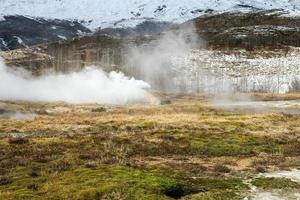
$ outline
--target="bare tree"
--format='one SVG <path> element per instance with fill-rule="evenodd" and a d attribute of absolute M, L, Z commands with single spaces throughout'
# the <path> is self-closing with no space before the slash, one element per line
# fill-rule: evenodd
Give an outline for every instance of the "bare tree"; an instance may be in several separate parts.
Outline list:
<path fill-rule="evenodd" d="M 295 92 L 300 92 L 300 79 L 296 77 L 295 76 L 289 87 L 289 91 L 290 93 Z"/>

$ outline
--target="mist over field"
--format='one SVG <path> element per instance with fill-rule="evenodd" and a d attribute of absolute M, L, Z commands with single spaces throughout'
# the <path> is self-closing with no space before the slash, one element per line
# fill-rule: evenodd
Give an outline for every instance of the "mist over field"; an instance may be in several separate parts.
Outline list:
<path fill-rule="evenodd" d="M 90 67 L 78 72 L 74 72 L 69 74 L 49 75 L 40 77 L 22 76 L 27 74 L 22 71 L 15 71 L 9 70 L 2 60 L 0 60 L 0 77 L 1 81 L 0 90 L 0 100 L 17 100 L 40 101 L 63 101 L 71 103 L 92 103 L 115 104 L 138 103 L 142 103 L 147 101 L 147 91 L 144 89 L 149 89 L 150 85 L 146 82 L 127 77 L 122 72 L 115 72 L 105 73 L 100 69 L 96 69 L 96 67 Z"/>

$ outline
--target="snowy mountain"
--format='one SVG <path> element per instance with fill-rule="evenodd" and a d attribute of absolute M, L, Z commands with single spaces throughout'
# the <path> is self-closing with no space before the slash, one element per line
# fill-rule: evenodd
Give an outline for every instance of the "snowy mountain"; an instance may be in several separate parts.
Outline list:
<path fill-rule="evenodd" d="M 24 15 L 34 17 L 41 17 L 49 19 L 56 19 L 77 20 L 91 29 L 113 27 L 119 27 L 134 26 L 146 20 L 176 22 L 182 22 L 209 13 L 216 13 L 230 11 L 243 11 L 256 10 L 283 9 L 290 15 L 300 15 L 300 0 L 0 0 L 0 17 L 6 15 Z"/>
<path fill-rule="evenodd" d="M 75 21 L 61 20 L 55 20 L 39 18 L 34 18 L 21 16 L 4 16 L 0 23 L 0 50 L 10 50 L 14 49 L 23 48 L 37 44 L 57 41 L 77 37 L 90 32 L 90 30 L 85 27 L 81 24 Z"/>
<path fill-rule="evenodd" d="M 208 18 L 199 23 L 197 21 L 198 28 L 204 30 L 209 27 L 216 30 L 211 33 L 211 31 L 206 31 L 209 37 L 214 37 L 212 41 L 222 41 L 219 43 L 224 43 L 224 32 L 227 39 L 234 33 L 238 33 L 237 37 L 245 33 L 249 35 L 254 31 L 264 33 L 264 30 L 272 30 L 276 32 L 276 37 L 281 38 L 287 38 L 286 36 L 282 37 L 280 32 L 276 26 L 287 26 L 289 32 L 287 35 L 297 39 L 296 44 L 298 45 L 299 24 L 293 19 L 277 19 L 275 15 L 286 16 L 300 16 L 300 0 L 0 0 L 0 50 L 9 50 L 21 48 L 43 43 L 55 42 L 84 35 L 92 30 L 98 33 L 121 36 L 154 33 L 163 31 L 175 23 L 181 23 L 201 16 Z M 236 13 L 241 12 L 244 14 L 251 13 L 259 13 L 251 16 L 243 17 L 245 21 L 237 20 L 240 24 L 231 24 L 231 21 L 235 22 L 239 16 L 235 16 L 232 12 Z M 269 23 L 261 24 L 261 16 L 265 15 L 264 20 Z M 250 26 L 269 25 L 269 27 L 264 27 L 254 28 Z M 227 12 L 231 12 L 229 16 L 221 16 Z M 248 29 L 240 29 L 247 24 Z M 293 41 L 283 42 L 285 44 L 291 44 Z M 261 34 L 265 37 L 269 37 L 269 34 Z M 254 23 L 248 25 L 249 20 Z M 285 23 L 292 21 L 296 23 Z M 259 12 L 266 12 L 264 15 Z M 217 36 L 221 39 L 216 40 Z M 219 33 L 216 37 L 215 33 Z"/>

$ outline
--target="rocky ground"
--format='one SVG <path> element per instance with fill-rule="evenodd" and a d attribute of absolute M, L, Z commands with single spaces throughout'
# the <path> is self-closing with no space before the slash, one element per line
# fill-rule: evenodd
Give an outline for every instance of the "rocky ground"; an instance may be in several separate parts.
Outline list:
<path fill-rule="evenodd" d="M 0 166 L 0 195 L 2 199 L 169 199 L 233 199 L 252 198 L 256 199 L 273 191 L 290 191 L 299 192 L 300 184 L 293 178 L 277 176 L 271 178 L 267 174 L 262 176 L 257 174 L 299 167 L 299 133 L 299 115 L 271 111 L 255 112 L 240 112 L 239 109 L 229 110 L 215 106 L 208 98 L 201 95 L 186 96 L 176 95 L 159 95 L 164 105 L 147 105 L 105 106 L 97 104 L 81 105 L 58 103 L 1 102 L 0 125 L 0 149 L 1 153 Z M 255 94 L 255 100 L 278 100 L 299 99 L 299 94 L 281 95 Z"/>

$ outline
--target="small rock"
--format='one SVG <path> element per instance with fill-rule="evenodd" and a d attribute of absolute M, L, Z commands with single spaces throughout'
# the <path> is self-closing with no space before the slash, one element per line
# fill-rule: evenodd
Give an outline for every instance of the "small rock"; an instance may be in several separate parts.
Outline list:
<path fill-rule="evenodd" d="M 214 166 L 214 170 L 215 172 L 226 173 L 230 173 L 231 171 L 232 170 L 225 165 L 221 164 L 217 164 Z"/>
<path fill-rule="evenodd" d="M 6 185 L 12 183 L 13 181 L 12 177 L 7 175 L 4 175 L 0 176 L 0 185 Z"/>
<path fill-rule="evenodd" d="M 106 112 L 106 108 L 102 107 L 98 107 L 100 108 L 96 108 L 92 109 L 92 112 Z"/>
<path fill-rule="evenodd" d="M 160 103 L 160 105 L 168 105 L 172 103 L 171 100 L 161 100 Z"/>
<path fill-rule="evenodd" d="M 98 163 L 94 161 L 89 161 L 84 165 L 88 168 L 96 168 L 98 165 Z"/>
<path fill-rule="evenodd" d="M 37 114 L 42 115 L 49 115 L 50 114 L 47 110 L 43 109 L 40 109 L 36 111 Z"/>
<path fill-rule="evenodd" d="M 264 152 L 261 152 L 261 154 L 260 152 L 258 156 L 261 157 L 268 157 L 268 154 Z"/>
<path fill-rule="evenodd" d="M 265 167 L 261 166 L 259 166 L 256 168 L 256 172 L 261 173 L 265 173 L 267 171 Z"/>
<path fill-rule="evenodd" d="M 29 142 L 29 141 L 26 137 L 20 136 L 12 136 L 14 137 L 10 137 L 8 140 L 8 143 L 11 144 L 24 144 Z"/>
<path fill-rule="evenodd" d="M 30 184 L 26 187 L 29 189 L 35 191 L 37 191 L 39 187 L 37 183 L 34 183 Z"/>

